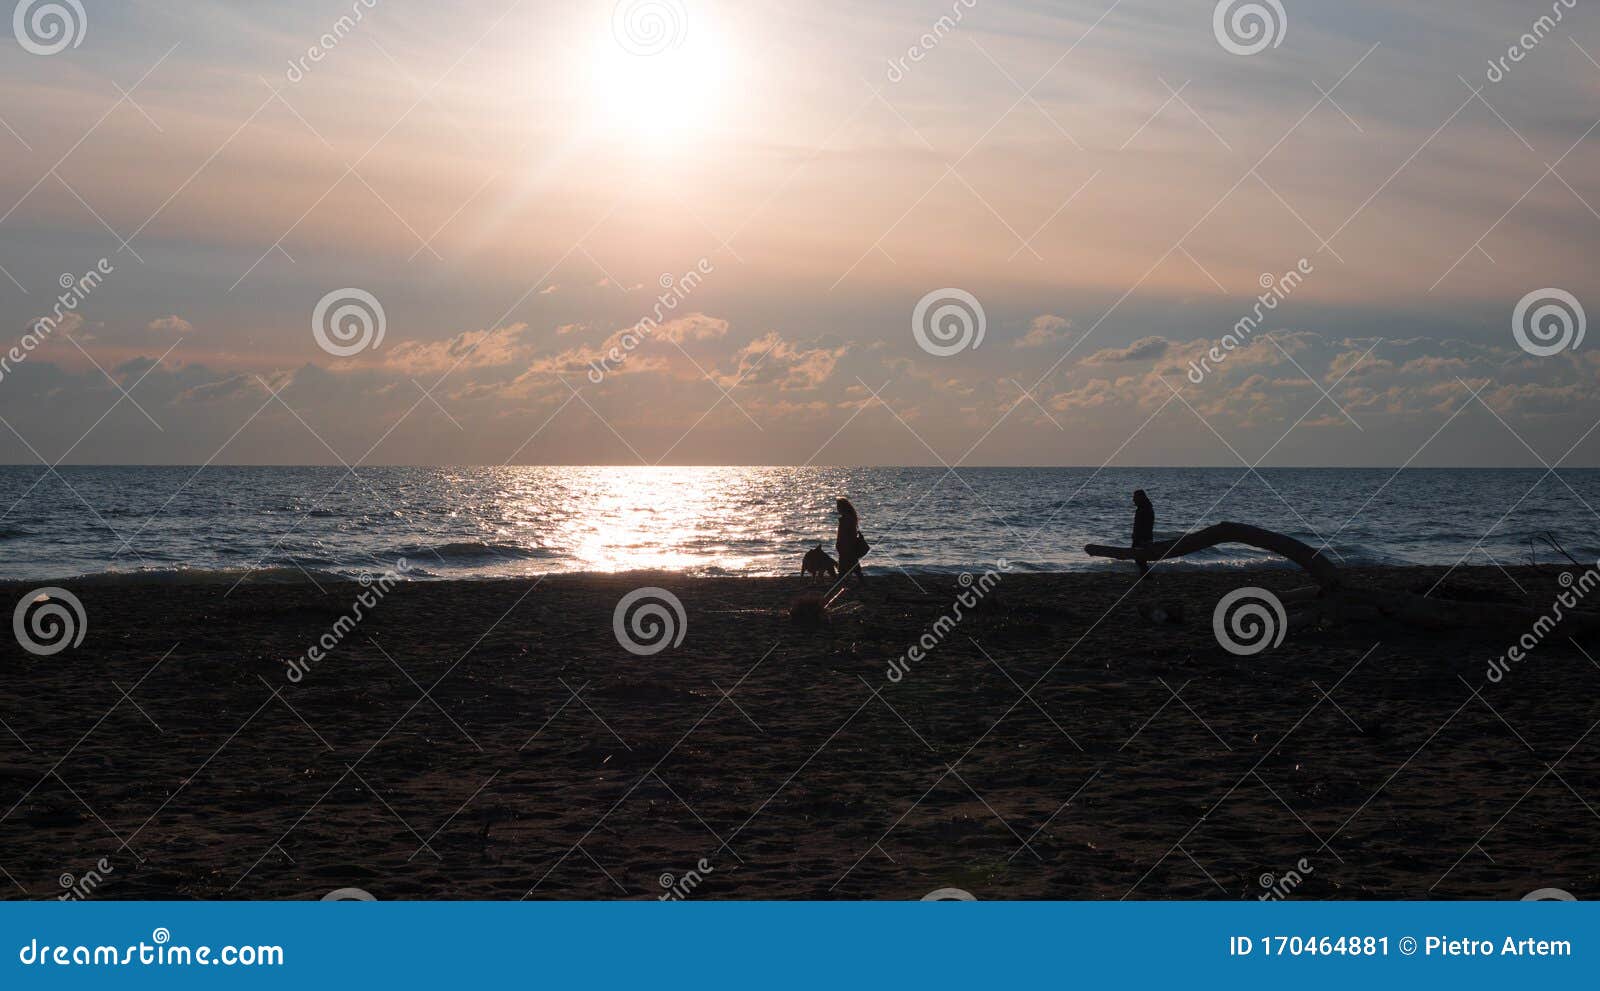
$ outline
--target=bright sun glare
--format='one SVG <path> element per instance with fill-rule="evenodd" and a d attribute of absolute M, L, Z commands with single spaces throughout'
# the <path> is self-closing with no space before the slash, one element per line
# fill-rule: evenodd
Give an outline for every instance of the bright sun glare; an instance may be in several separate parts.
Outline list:
<path fill-rule="evenodd" d="M 665 50 L 643 54 L 609 28 L 598 41 L 592 61 L 595 118 L 610 137 L 626 139 L 632 138 L 656 148 L 681 145 L 713 124 L 726 103 L 725 95 L 729 80 L 729 49 L 710 27 L 697 22 L 686 28 L 676 44 L 665 46 Z"/>

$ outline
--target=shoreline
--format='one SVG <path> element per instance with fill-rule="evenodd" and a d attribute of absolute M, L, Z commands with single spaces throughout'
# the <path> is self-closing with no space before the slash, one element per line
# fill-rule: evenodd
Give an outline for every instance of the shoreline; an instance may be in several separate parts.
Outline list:
<path fill-rule="evenodd" d="M 660 898 L 662 875 L 701 874 L 694 899 L 912 899 L 952 886 L 984 899 L 1259 899 L 1262 876 L 1299 876 L 1292 898 L 1516 898 L 1541 887 L 1600 893 L 1591 817 L 1566 788 L 1539 777 L 1551 763 L 1580 795 L 1600 794 L 1600 739 L 1591 734 L 1600 672 L 1574 645 L 1552 639 L 1493 685 L 1485 667 L 1516 639 L 1477 631 L 1429 632 L 1374 622 L 1292 632 L 1279 647 L 1248 657 L 1222 649 L 1211 626 L 1214 604 L 1242 585 L 1284 594 L 1310 580 L 1288 568 L 1165 571 L 1135 587 L 1132 568 L 1095 573 L 1007 574 L 948 623 L 964 587 L 952 576 L 871 575 L 864 597 L 852 582 L 822 628 L 795 627 L 787 614 L 796 593 L 828 586 L 794 578 L 694 578 L 667 572 L 399 583 L 382 591 L 357 585 L 102 585 L 66 582 L 88 618 L 83 643 L 50 656 L 27 655 L 6 638 L 0 711 L 0 843 L 4 898 L 57 898 L 57 876 L 109 864 L 94 899 L 287 899 L 358 887 L 381 899 Z M 667 590 L 682 606 L 682 637 L 649 654 L 626 650 L 615 625 L 622 599 L 648 586 Z M 1445 588 L 1492 602 L 1518 591 L 1548 599 L 1565 568 L 1456 568 Z M 1348 581 L 1418 591 L 1447 574 L 1444 567 L 1344 568 Z M 1181 625 L 1152 619 L 1151 606 L 1184 611 Z M 34 584 L 6 582 L 0 591 L 15 598 Z M 350 620 L 360 594 L 378 599 Z"/>
<path fill-rule="evenodd" d="M 28 586 L 112 586 L 161 588 L 191 586 L 289 587 L 296 586 L 359 584 L 362 575 L 372 578 L 391 572 L 404 582 L 424 585 L 523 582 L 559 579 L 606 581 L 635 579 L 780 582 L 799 577 L 799 554 L 793 572 L 723 572 L 715 568 L 643 568 L 620 570 L 553 570 L 511 574 L 445 574 L 414 565 L 406 572 L 375 567 L 363 572 L 326 570 L 281 565 L 214 569 L 180 567 L 82 573 L 76 575 L 26 578 L 0 576 L 0 590 Z M 1255 572 L 1275 573 L 1301 570 L 1290 561 L 1266 557 L 1242 561 L 1204 561 L 1190 557 L 1157 563 L 1155 567 L 1168 575 L 1249 575 Z M 1039 567 L 1007 560 L 1005 574 L 1043 578 L 1075 578 L 1104 579 L 1133 573 L 1130 562 L 1086 558 L 1079 567 Z M 982 573 L 996 568 L 994 561 L 967 564 L 894 566 L 867 565 L 868 577 L 883 579 L 908 576 L 938 580 Z M 1449 564 L 1377 562 L 1347 564 L 1340 569 L 1353 573 L 1368 572 L 1447 571 Z M 1534 568 L 1571 567 L 1568 562 L 1538 564 Z M 1514 565 L 1511 571 L 1531 566 Z"/>

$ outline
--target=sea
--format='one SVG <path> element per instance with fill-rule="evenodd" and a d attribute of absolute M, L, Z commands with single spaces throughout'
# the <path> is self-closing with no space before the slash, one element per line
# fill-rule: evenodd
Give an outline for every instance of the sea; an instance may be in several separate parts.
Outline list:
<path fill-rule="evenodd" d="M 1517 565 L 1566 561 L 1543 540 L 1547 535 L 1585 564 L 1600 556 L 1600 469 L 1220 469 L 1216 468 L 566 467 L 78 467 L 0 466 L 0 580 L 308 581 L 394 572 L 410 580 L 507 578 L 549 574 L 663 570 L 698 576 L 797 574 L 804 551 L 820 544 L 831 552 L 836 530 L 835 497 L 847 495 L 858 509 L 871 550 L 868 572 L 957 573 L 1001 567 L 1023 572 L 1091 571 L 1119 566 L 1084 554 L 1086 543 L 1128 543 L 1134 489 L 1146 489 L 1156 507 L 1158 540 L 1219 521 L 1245 522 L 1292 535 L 1348 564 Z M 1281 563 L 1246 547 L 1223 547 L 1185 559 L 1179 567 L 1230 568 Z"/>

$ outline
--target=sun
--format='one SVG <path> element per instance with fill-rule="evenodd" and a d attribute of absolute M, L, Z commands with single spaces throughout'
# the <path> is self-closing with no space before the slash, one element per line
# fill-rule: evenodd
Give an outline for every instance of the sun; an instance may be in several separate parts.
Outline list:
<path fill-rule="evenodd" d="M 726 106 L 731 74 L 730 49 L 710 24 L 667 21 L 648 29 L 614 21 L 596 44 L 591 61 L 594 123 L 610 138 L 637 142 L 646 149 L 667 149 L 685 144 L 713 128 Z"/>

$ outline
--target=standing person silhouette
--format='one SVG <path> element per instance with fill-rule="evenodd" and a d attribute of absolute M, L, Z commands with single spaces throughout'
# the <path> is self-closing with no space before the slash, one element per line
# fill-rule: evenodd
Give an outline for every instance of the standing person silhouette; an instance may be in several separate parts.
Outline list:
<path fill-rule="evenodd" d="M 1154 525 L 1155 517 L 1153 504 L 1143 489 L 1133 492 L 1133 500 L 1135 508 L 1131 545 L 1136 548 L 1154 543 Z M 1149 575 L 1151 569 L 1147 561 L 1137 561 L 1140 571 L 1141 579 Z"/>
<path fill-rule="evenodd" d="M 840 585 L 854 572 L 859 583 L 864 586 L 864 572 L 860 566 L 860 561 L 870 548 L 860 532 L 859 514 L 849 499 L 841 497 L 836 500 L 836 509 L 839 516 L 836 547 L 840 563 Z"/>

